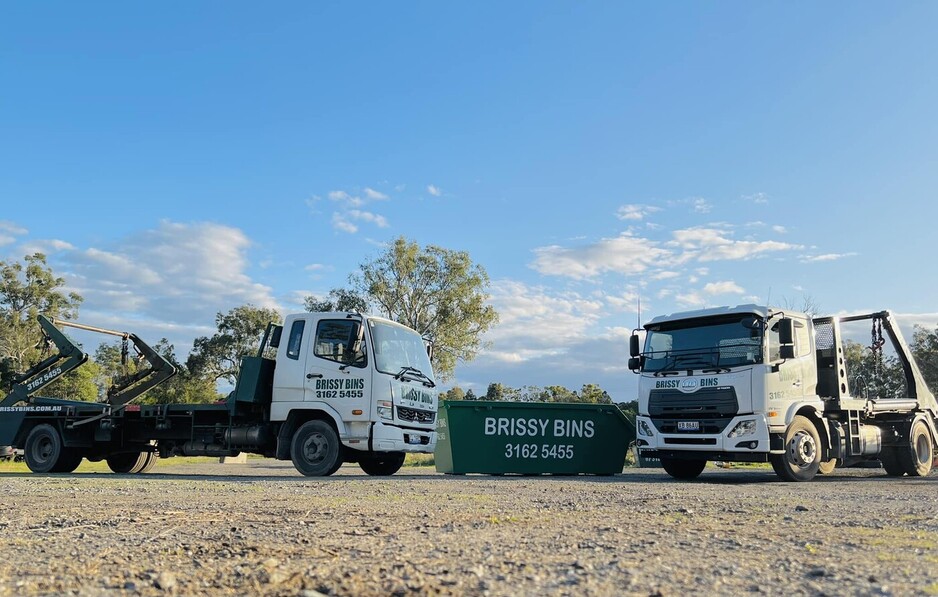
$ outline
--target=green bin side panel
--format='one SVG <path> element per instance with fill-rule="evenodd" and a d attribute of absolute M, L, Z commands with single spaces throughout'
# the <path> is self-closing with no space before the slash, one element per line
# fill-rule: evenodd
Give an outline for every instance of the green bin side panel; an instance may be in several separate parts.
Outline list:
<path fill-rule="evenodd" d="M 261 403 L 269 403 L 271 399 L 275 360 L 259 357 L 242 357 L 240 370 L 234 394 L 236 402 Z"/>
<path fill-rule="evenodd" d="M 499 474 L 509 473 L 526 474 L 615 474 L 622 471 L 628 444 L 629 422 L 615 405 L 473 401 L 441 401 L 437 424 L 438 440 L 435 455 L 436 468 L 440 472 L 453 474 L 476 473 Z"/>

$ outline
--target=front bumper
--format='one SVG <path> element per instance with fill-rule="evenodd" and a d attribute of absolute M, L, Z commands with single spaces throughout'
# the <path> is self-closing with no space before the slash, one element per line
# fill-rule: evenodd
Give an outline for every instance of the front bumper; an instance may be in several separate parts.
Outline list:
<path fill-rule="evenodd" d="M 422 430 L 400 427 L 377 421 L 372 428 L 371 446 L 373 450 L 383 452 L 433 453 L 435 449 L 437 440 L 437 432 L 433 430 Z"/>
<path fill-rule="evenodd" d="M 637 445 L 643 456 L 652 457 L 671 457 L 678 454 L 687 454 L 691 457 L 712 460 L 764 461 L 771 450 L 769 429 L 766 418 L 761 413 L 735 416 L 719 434 L 703 434 L 692 431 L 664 434 L 654 425 L 650 417 L 640 416 L 636 418 L 637 436 Z M 751 427 L 751 433 L 729 437 L 740 424 Z M 652 435 L 646 434 L 649 429 Z"/>

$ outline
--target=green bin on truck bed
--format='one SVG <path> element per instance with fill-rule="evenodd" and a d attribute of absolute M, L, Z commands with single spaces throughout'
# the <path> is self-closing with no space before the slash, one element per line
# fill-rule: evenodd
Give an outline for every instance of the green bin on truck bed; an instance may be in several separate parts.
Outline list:
<path fill-rule="evenodd" d="M 510 473 L 525 474 L 590 474 L 607 475 L 619 473 L 623 469 L 628 441 L 629 422 L 616 406 L 603 404 L 527 403 L 487 401 L 442 401 L 440 407 L 437 427 L 438 441 L 435 453 L 436 468 L 440 472 L 451 474 L 477 473 L 498 474 Z"/>

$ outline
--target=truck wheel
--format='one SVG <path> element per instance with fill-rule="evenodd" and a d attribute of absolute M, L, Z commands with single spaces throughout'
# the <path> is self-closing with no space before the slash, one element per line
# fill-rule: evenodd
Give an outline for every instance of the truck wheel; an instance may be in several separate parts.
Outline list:
<path fill-rule="evenodd" d="M 146 456 L 145 461 L 142 467 L 137 473 L 142 474 L 149 472 L 155 465 L 158 459 L 157 453 L 153 452 L 145 452 Z"/>
<path fill-rule="evenodd" d="M 109 455 L 106 459 L 108 466 L 114 473 L 121 474 L 129 474 L 138 472 L 145 466 L 147 456 L 151 452 L 127 452 Z"/>
<path fill-rule="evenodd" d="M 24 449 L 24 458 L 29 469 L 36 473 L 47 473 L 52 471 L 58 461 L 63 449 L 61 436 L 55 428 L 48 424 L 41 424 L 32 429 L 27 437 Z"/>
<path fill-rule="evenodd" d="M 671 477 L 681 480 L 690 480 L 699 476 L 706 466 L 706 460 L 689 460 L 665 458 L 661 458 L 660 461 L 664 469 Z"/>
<path fill-rule="evenodd" d="M 313 420 L 305 423 L 295 432 L 291 444 L 291 457 L 296 469 L 305 476 L 328 476 L 337 470 L 336 464 L 341 461 L 340 456 L 340 443 L 336 431 L 327 422 L 320 420 Z"/>
<path fill-rule="evenodd" d="M 395 452 L 367 457 L 360 460 L 359 465 L 366 474 L 373 476 L 387 476 L 392 475 L 398 471 L 403 465 L 406 455 L 402 452 Z"/>
<path fill-rule="evenodd" d="M 823 475 L 827 475 L 832 473 L 836 467 L 836 459 L 830 459 L 819 464 L 818 472 Z"/>
<path fill-rule="evenodd" d="M 799 415 L 794 417 L 786 432 L 784 445 L 785 454 L 771 455 L 771 463 L 777 475 L 784 480 L 791 481 L 809 481 L 815 477 L 820 467 L 820 440 L 818 432 L 813 423 L 804 416 Z"/>
<path fill-rule="evenodd" d="M 57 461 L 51 470 L 51 472 L 62 473 L 70 473 L 77 469 L 83 459 L 83 455 L 80 451 L 73 449 L 63 448 Z"/>
<path fill-rule="evenodd" d="M 933 444 L 930 432 L 925 422 L 921 420 L 918 420 L 913 423 L 910 433 L 910 449 L 906 451 L 907 456 L 905 464 L 906 472 L 911 476 L 923 477 L 928 475 L 931 471 L 933 463 Z"/>

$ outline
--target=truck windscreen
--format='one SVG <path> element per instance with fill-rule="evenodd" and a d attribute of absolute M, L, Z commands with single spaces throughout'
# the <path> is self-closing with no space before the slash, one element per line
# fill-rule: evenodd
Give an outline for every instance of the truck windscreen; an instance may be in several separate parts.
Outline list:
<path fill-rule="evenodd" d="M 433 373 L 426 347 L 422 338 L 412 330 L 399 325 L 371 320 L 369 324 L 374 345 L 375 361 L 377 370 L 393 375 L 399 375 L 404 371 L 410 371 L 433 383 Z"/>
<path fill-rule="evenodd" d="M 643 353 L 644 361 L 642 370 L 646 372 L 674 371 L 712 367 L 732 367 L 762 362 L 763 326 L 762 320 L 751 315 L 742 315 L 730 319 L 726 318 L 666 323 L 648 329 Z"/>

